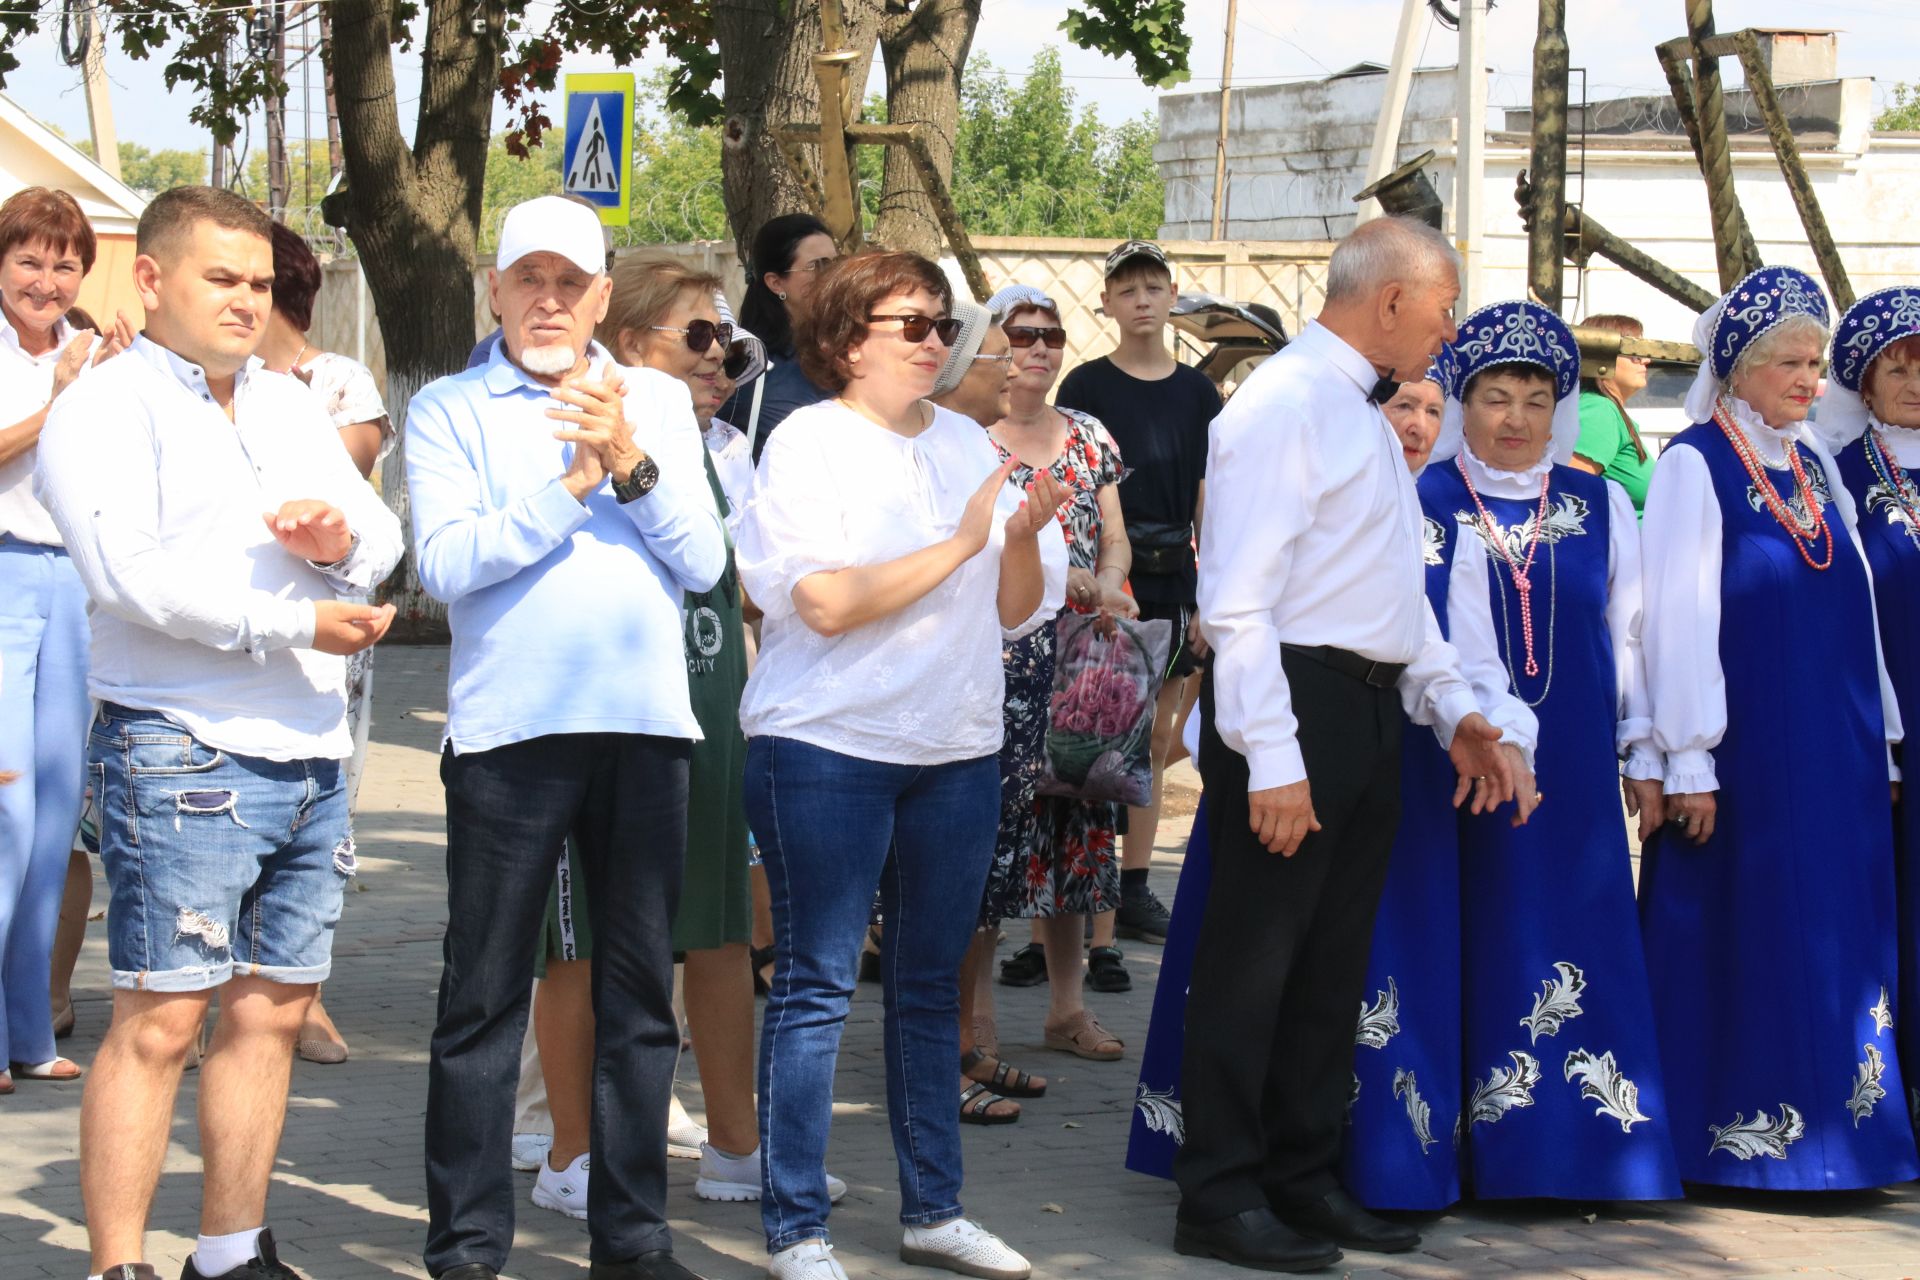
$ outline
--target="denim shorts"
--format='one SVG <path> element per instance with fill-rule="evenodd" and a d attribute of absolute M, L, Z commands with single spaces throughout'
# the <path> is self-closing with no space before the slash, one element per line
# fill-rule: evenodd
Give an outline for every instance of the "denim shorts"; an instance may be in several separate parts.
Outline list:
<path fill-rule="evenodd" d="M 108 928 L 113 985 L 121 989 L 194 992 L 220 985 L 235 973 L 293 985 L 320 983 L 330 972 L 333 935 L 355 859 L 344 779 L 346 762 L 326 759 L 279 762 L 227 753 L 207 746 L 159 713 L 107 704 L 102 705 L 91 726 L 88 748 L 89 778 L 98 808 L 101 863 L 110 889 Z"/>

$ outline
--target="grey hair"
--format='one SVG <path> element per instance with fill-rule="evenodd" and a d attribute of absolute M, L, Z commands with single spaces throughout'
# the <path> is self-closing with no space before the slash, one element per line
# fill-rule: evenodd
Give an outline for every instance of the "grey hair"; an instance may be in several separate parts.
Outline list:
<path fill-rule="evenodd" d="M 1822 353 L 1826 351 L 1830 336 L 1828 326 L 1816 317 L 1803 313 L 1797 313 L 1787 317 L 1755 338 L 1737 357 L 1728 375 L 1728 384 L 1772 359 L 1780 345 L 1793 339 L 1812 339 Z"/>
<path fill-rule="evenodd" d="M 1462 259 L 1451 242 L 1439 230 L 1411 217 L 1387 216 L 1363 224 L 1336 245 L 1329 260 L 1325 296 L 1329 303 L 1351 301 L 1377 292 L 1390 283 L 1426 283 L 1449 273 L 1457 281 Z"/>

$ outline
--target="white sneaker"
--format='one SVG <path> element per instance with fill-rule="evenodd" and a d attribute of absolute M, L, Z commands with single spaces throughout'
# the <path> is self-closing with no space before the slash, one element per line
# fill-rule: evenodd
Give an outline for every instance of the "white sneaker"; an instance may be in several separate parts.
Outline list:
<path fill-rule="evenodd" d="M 698 1159 L 701 1155 L 701 1148 L 708 1140 L 708 1130 L 690 1117 L 676 1095 L 670 1095 L 670 1105 L 667 1134 L 667 1153 L 671 1158 Z"/>
<path fill-rule="evenodd" d="M 835 1258 L 831 1247 L 825 1240 L 816 1238 L 806 1240 L 772 1255 L 767 1266 L 767 1274 L 774 1280 L 849 1280 L 847 1274 Z"/>
<path fill-rule="evenodd" d="M 906 1226 L 900 1251 L 900 1258 L 909 1264 L 939 1268 L 988 1280 L 1026 1280 L 1031 1274 L 1031 1266 L 1027 1259 L 976 1223 L 963 1217 L 930 1227 Z"/>
<path fill-rule="evenodd" d="M 542 1161 L 531 1196 L 534 1206 L 555 1211 L 576 1219 L 585 1220 L 588 1216 L 588 1187 L 590 1176 L 591 1153 L 583 1153 L 563 1170 L 555 1171 L 547 1160 Z"/>
<path fill-rule="evenodd" d="M 729 1202 L 759 1201 L 762 1194 L 762 1164 L 758 1147 L 742 1157 L 720 1151 L 704 1141 L 700 1149 L 700 1167 L 695 1186 L 696 1195 L 705 1200 Z M 848 1192 L 847 1184 L 829 1173 L 825 1175 L 830 1203 L 838 1203 Z"/>
<path fill-rule="evenodd" d="M 511 1167 L 518 1172 L 533 1172 L 544 1164 L 552 1143 L 552 1136 L 533 1133 L 515 1133 L 512 1139 Z"/>

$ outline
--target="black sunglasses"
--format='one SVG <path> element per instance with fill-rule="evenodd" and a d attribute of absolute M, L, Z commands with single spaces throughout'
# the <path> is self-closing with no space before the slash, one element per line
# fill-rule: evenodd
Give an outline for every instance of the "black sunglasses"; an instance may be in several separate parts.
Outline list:
<path fill-rule="evenodd" d="M 723 374 L 731 380 L 736 380 L 749 366 L 752 361 L 752 353 L 746 339 L 742 337 L 736 337 L 729 343 L 721 366 Z"/>
<path fill-rule="evenodd" d="M 901 336 L 910 343 L 918 343 L 924 341 L 930 332 L 936 333 L 942 345 L 950 347 L 958 335 L 962 326 L 961 321 L 952 317 L 935 318 L 923 315 L 883 315 L 871 314 L 865 317 L 868 323 L 888 321 L 899 323 Z"/>
<path fill-rule="evenodd" d="M 1064 327 L 1016 325 L 1003 327 L 1012 348 L 1030 348 L 1036 341 L 1044 342 L 1046 347 L 1056 350 L 1064 348 L 1067 336 Z"/>
<path fill-rule="evenodd" d="M 703 318 L 694 320 L 684 327 L 656 325 L 648 326 L 651 330 L 683 334 L 688 349 L 697 354 L 706 354 L 716 341 L 729 348 L 733 341 L 734 325 L 724 322 L 717 323 Z"/>

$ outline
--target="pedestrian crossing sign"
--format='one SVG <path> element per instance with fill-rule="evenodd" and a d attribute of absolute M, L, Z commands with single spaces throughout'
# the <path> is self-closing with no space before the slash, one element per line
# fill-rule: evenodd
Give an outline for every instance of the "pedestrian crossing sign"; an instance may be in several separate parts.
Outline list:
<path fill-rule="evenodd" d="M 629 225 L 631 197 L 630 148 L 633 129 L 634 78 L 631 73 L 570 74 L 565 77 L 566 119 L 563 156 L 564 192 L 582 197 L 597 206 L 603 225 Z"/>

